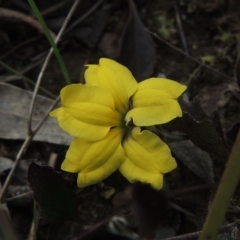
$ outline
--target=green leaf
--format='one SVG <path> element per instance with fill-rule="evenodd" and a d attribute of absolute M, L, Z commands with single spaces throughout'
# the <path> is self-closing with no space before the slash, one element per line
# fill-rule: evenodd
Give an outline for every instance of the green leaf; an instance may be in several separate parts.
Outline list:
<path fill-rule="evenodd" d="M 78 200 L 75 194 L 72 190 L 68 183 L 63 179 L 61 175 L 52 168 L 48 166 L 40 166 L 35 163 L 31 163 L 29 167 L 28 174 L 28 179 L 30 186 L 33 191 L 35 199 L 39 206 L 44 217 L 51 223 L 62 222 L 66 220 L 70 220 L 77 221 L 78 219 L 77 215 L 78 205 Z"/>
<path fill-rule="evenodd" d="M 44 30 L 44 32 L 48 40 L 52 47 L 58 61 L 63 74 L 66 82 L 66 84 L 71 84 L 71 80 L 67 69 L 65 64 L 59 51 L 57 45 L 56 45 L 52 36 L 45 22 L 34 1 L 35 0 L 28 0 L 28 2 L 37 18 L 39 22 Z"/>

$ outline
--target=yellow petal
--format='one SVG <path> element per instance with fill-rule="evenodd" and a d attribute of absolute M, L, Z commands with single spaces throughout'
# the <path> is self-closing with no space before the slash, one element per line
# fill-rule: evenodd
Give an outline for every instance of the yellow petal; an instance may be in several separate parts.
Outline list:
<path fill-rule="evenodd" d="M 77 182 L 79 187 L 83 187 L 97 183 L 101 181 L 106 178 L 119 168 L 120 164 L 124 161 L 125 157 L 124 151 L 121 145 L 121 141 L 124 133 L 124 130 L 120 128 L 114 128 L 109 131 L 106 137 L 98 141 L 93 142 L 87 141 L 77 138 L 72 142 L 68 151 L 65 159 L 61 166 L 62 170 L 69 172 L 79 173 Z"/>
<path fill-rule="evenodd" d="M 50 113 L 51 116 L 58 118 L 58 121 L 61 128 L 73 136 L 81 138 L 88 141 L 94 141 L 99 140 L 106 136 L 109 131 L 111 127 L 117 126 L 121 125 L 122 117 L 114 108 L 114 104 L 113 99 L 110 93 L 103 89 L 96 87 L 92 86 L 88 86 L 80 84 L 73 84 L 69 85 L 62 89 L 61 94 L 62 107 L 59 108 Z"/>
<path fill-rule="evenodd" d="M 176 81 L 164 78 L 149 78 L 151 79 L 147 79 L 139 83 L 138 90 L 151 89 L 155 89 L 163 91 L 171 95 L 173 97 L 171 98 L 177 99 L 187 88 L 188 87 L 184 85 L 177 82 Z"/>
<path fill-rule="evenodd" d="M 61 99 L 62 104 L 65 106 L 69 106 L 69 104 L 71 104 L 75 102 L 86 102 L 97 103 L 100 105 L 106 106 L 110 108 L 114 109 L 114 102 L 112 97 L 111 94 L 106 91 L 95 86 L 91 86 L 80 84 L 70 84 L 72 85 L 68 85 L 62 89 L 60 93 Z"/>
<path fill-rule="evenodd" d="M 182 111 L 177 99 L 186 89 L 186 86 L 183 85 L 171 80 L 158 78 L 151 78 L 140 83 L 137 91 L 132 98 L 133 109 L 128 112 L 125 118 L 126 123 L 133 120 L 134 124 L 138 126 L 148 126 L 166 123 L 177 117 L 182 117 Z"/>
<path fill-rule="evenodd" d="M 140 181 L 144 183 L 148 183 L 154 188 L 158 190 L 162 188 L 163 180 L 163 174 L 168 172 L 176 168 L 176 164 L 175 159 L 171 156 L 171 152 L 168 146 L 159 138 L 154 134 L 149 131 L 145 130 L 141 132 L 140 128 L 136 126 L 132 131 L 131 135 L 124 141 L 123 145 L 126 155 L 126 159 L 121 165 L 119 169 L 122 174 L 131 182 Z"/>
<path fill-rule="evenodd" d="M 85 79 L 86 83 L 91 85 L 100 87 L 109 91 L 113 95 L 116 110 L 123 114 L 127 113 L 128 107 L 128 101 L 130 97 L 134 94 L 137 88 L 137 83 L 135 79 L 131 73 L 127 68 L 120 64 L 112 60 L 104 58 L 100 58 L 99 65 L 88 65 L 88 69 L 85 72 Z"/>

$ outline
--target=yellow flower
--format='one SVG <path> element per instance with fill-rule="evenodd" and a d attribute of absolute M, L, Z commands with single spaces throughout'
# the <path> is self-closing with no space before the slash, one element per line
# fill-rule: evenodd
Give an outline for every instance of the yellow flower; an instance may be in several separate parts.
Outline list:
<path fill-rule="evenodd" d="M 163 174 L 168 172 L 176 168 L 176 164 L 175 160 L 171 155 L 169 147 L 157 136 L 152 132 L 140 128 L 166 123 L 175 118 L 183 115 L 179 104 L 177 98 L 186 90 L 186 86 L 180 84 L 174 81 L 162 78 L 151 78 L 141 82 L 137 83 L 129 70 L 125 67 L 113 60 L 102 58 L 98 65 L 88 65 L 88 68 L 85 72 L 85 78 L 86 84 L 72 84 L 61 89 L 61 98 L 62 106 L 49 114 L 57 118 L 61 128 L 76 138 L 71 144 L 61 168 L 69 172 L 78 173 L 78 186 L 82 187 L 97 183 L 106 178 L 118 169 L 130 182 L 140 181 L 144 183 L 149 183 L 154 189 L 161 189 L 163 182 Z"/>

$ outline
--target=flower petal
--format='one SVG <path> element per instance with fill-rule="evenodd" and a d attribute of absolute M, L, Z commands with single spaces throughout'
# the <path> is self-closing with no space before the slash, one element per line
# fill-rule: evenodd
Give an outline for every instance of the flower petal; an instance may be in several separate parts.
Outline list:
<path fill-rule="evenodd" d="M 137 91 L 132 98 L 133 108 L 127 114 L 125 118 L 126 123 L 133 120 L 134 124 L 138 126 L 150 126 L 159 124 L 163 124 L 177 117 L 182 117 L 182 111 L 177 99 L 186 89 L 187 87 L 177 82 L 171 80 L 158 78 L 151 78 L 140 83 Z"/>
<path fill-rule="evenodd" d="M 131 73 L 127 68 L 120 64 L 112 60 L 104 58 L 100 58 L 99 65 L 88 65 L 87 64 L 88 68 L 85 72 L 85 79 L 86 83 L 91 85 L 100 87 L 109 91 L 112 95 L 114 99 L 115 105 L 116 110 L 123 114 L 127 113 L 128 107 L 128 101 L 130 97 L 134 94 L 137 89 L 137 83 L 135 79 Z"/>
<path fill-rule="evenodd" d="M 171 95 L 173 97 L 171 98 L 177 99 L 187 88 L 188 87 L 184 85 L 177 82 L 176 81 L 164 78 L 149 78 L 151 79 L 147 79 L 139 83 L 138 90 L 151 89 L 155 89 L 163 91 Z"/>
<path fill-rule="evenodd" d="M 168 172 L 176 168 L 176 164 L 175 159 L 171 156 L 171 152 L 168 146 L 159 138 L 154 134 L 149 131 L 145 130 L 141 132 L 140 128 L 138 126 L 132 130 L 130 137 L 124 141 L 123 145 L 126 155 L 126 159 L 121 165 L 119 169 L 122 174 L 131 182 L 140 181 L 144 183 L 148 183 L 154 188 L 158 190 L 162 188 L 163 180 L 163 174 Z"/>
<path fill-rule="evenodd" d="M 114 109 L 114 103 L 111 94 L 103 89 L 97 87 L 84 85 L 80 84 L 73 84 L 69 85 L 62 89 L 61 94 L 61 99 L 63 106 L 57 109 L 50 113 L 50 116 L 57 117 L 60 127 L 67 132 L 72 135 L 89 141 L 94 141 L 99 140 L 106 136 L 109 131 L 111 127 L 120 125 L 123 117 Z"/>
<path fill-rule="evenodd" d="M 63 171 L 79 173 L 77 182 L 79 187 L 83 187 L 97 183 L 101 181 L 106 178 L 119 168 L 120 164 L 125 160 L 125 154 L 123 149 L 121 145 L 121 141 L 124 133 L 123 129 L 119 128 L 114 128 L 109 131 L 106 137 L 98 141 L 93 142 L 84 140 L 77 138 L 72 142 L 68 151 L 65 159 L 61 167 Z"/>

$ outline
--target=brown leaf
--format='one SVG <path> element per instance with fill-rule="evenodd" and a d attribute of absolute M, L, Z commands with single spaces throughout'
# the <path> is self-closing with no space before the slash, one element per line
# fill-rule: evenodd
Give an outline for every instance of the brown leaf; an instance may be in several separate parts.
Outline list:
<path fill-rule="evenodd" d="M 35 198 L 40 207 L 42 212 L 46 219 L 50 222 L 61 222 L 67 220 L 77 220 L 78 206 L 78 201 L 76 196 L 70 187 L 64 179 L 52 168 L 48 166 L 40 166 L 33 162 L 29 167 L 28 175 L 28 179 Z"/>
<path fill-rule="evenodd" d="M 153 72 L 154 67 L 156 59 L 155 44 L 150 34 L 146 30 L 145 32 L 145 27 L 140 18 L 138 14 L 137 10 L 133 1 L 129 0 L 129 10 L 130 14 L 129 17 L 122 41 L 121 51 L 120 56 L 120 62 L 131 70 L 135 78 L 139 81 L 143 80 L 151 76 Z"/>
<path fill-rule="evenodd" d="M 30 104 L 32 96 L 32 92 L 13 86 L 8 84 L 0 83 L 0 134 L 1 138 L 8 139 L 25 139 L 27 134 L 27 118 Z M 49 118 L 38 132 L 34 138 L 35 141 L 41 141 L 65 145 L 69 145 L 72 139 L 72 137 L 60 129 L 56 119 Z M 35 107 L 34 109 L 32 125 L 35 127 L 43 117 L 50 106 L 53 104 L 53 100 L 40 95 L 37 95 Z"/>
<path fill-rule="evenodd" d="M 197 146 L 201 148 L 210 154 L 212 154 L 222 160 L 226 162 L 228 155 L 228 149 L 227 149 L 224 141 L 223 136 L 222 130 L 218 115 L 216 111 L 209 117 L 204 113 L 200 105 L 198 98 L 195 98 L 191 103 L 187 103 L 182 100 L 181 104 L 183 111 L 183 116 L 180 118 L 176 118 L 170 122 L 166 124 L 162 125 L 162 126 L 171 131 L 180 131 L 186 133 L 192 142 Z"/>
<path fill-rule="evenodd" d="M 139 228 L 141 236 L 149 238 L 152 238 L 157 227 L 163 221 L 164 217 L 164 213 L 166 210 L 168 205 L 168 201 L 163 191 L 162 190 L 158 191 L 154 190 L 150 185 L 141 183 L 136 181 L 132 186 L 132 198 L 134 211 L 138 220 Z"/>
<path fill-rule="evenodd" d="M 207 115 L 209 115 L 217 109 L 226 106 L 226 105 L 230 100 L 232 96 L 240 100 L 240 91 L 236 82 L 231 82 L 233 83 L 227 83 L 219 84 L 215 86 L 206 86 L 198 95 L 201 105 L 202 108 Z"/>
<path fill-rule="evenodd" d="M 170 148 L 176 157 L 181 161 L 192 171 L 201 178 L 207 183 L 213 183 L 214 181 L 213 168 L 212 160 L 209 155 L 204 151 L 196 146 L 189 140 L 183 140 L 185 141 L 175 142 L 169 144 Z"/>

